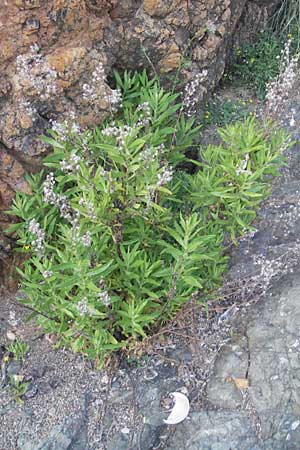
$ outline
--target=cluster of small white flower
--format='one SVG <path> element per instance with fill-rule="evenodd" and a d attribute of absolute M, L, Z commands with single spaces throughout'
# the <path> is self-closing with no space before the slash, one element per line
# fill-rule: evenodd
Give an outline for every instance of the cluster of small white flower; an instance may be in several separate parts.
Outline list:
<path fill-rule="evenodd" d="M 249 170 L 247 170 L 247 167 L 249 159 L 249 155 L 248 152 L 245 156 L 244 160 L 242 160 L 239 166 L 236 170 L 236 174 L 239 175 L 243 173 L 246 174 L 246 173 L 250 174 L 253 173 Z"/>
<path fill-rule="evenodd" d="M 48 279 L 49 278 L 53 275 L 53 271 L 51 270 L 46 270 L 42 272 L 42 275 L 44 279 Z"/>
<path fill-rule="evenodd" d="M 165 145 L 163 143 L 156 147 L 146 146 L 145 147 L 143 151 L 142 150 L 139 156 L 139 160 L 143 163 L 144 167 L 149 167 L 157 158 L 162 157 L 166 149 Z"/>
<path fill-rule="evenodd" d="M 122 93 L 120 89 L 112 89 L 110 92 L 105 95 L 104 94 L 104 99 L 108 102 L 111 114 L 117 112 L 120 108 L 122 104 Z"/>
<path fill-rule="evenodd" d="M 298 76 L 298 66 L 299 58 L 300 54 L 298 53 L 291 57 L 291 47 L 292 41 L 290 38 L 286 43 L 284 48 L 281 53 L 280 70 L 278 76 L 274 80 L 267 84 L 266 103 L 267 108 L 267 112 L 272 116 L 278 112 L 280 108 L 283 108 L 285 102 L 289 97 L 291 93 L 295 86 Z"/>
<path fill-rule="evenodd" d="M 88 202 L 81 197 L 78 203 L 80 207 L 81 206 L 82 206 L 86 208 L 86 212 L 88 216 L 91 220 L 96 220 L 97 218 L 94 206 L 92 202 Z"/>
<path fill-rule="evenodd" d="M 28 227 L 29 233 L 33 234 L 34 238 L 31 243 L 32 247 L 39 255 L 43 255 L 44 251 L 44 246 L 45 232 L 41 227 L 39 223 L 34 219 L 32 219 L 29 223 Z"/>
<path fill-rule="evenodd" d="M 83 99 L 89 103 L 93 103 L 100 99 L 100 98 L 106 100 L 112 113 L 116 112 L 120 108 L 122 101 L 122 94 L 120 89 L 112 89 L 107 93 L 103 96 L 103 86 L 106 80 L 105 72 L 102 64 L 100 62 L 97 68 L 93 72 L 89 83 L 83 84 Z"/>
<path fill-rule="evenodd" d="M 90 309 L 88 304 L 88 300 L 87 297 L 83 297 L 77 304 L 76 307 L 78 311 L 80 316 L 82 316 L 86 315 L 90 313 Z"/>
<path fill-rule="evenodd" d="M 184 89 L 182 103 L 183 101 L 183 108 L 185 112 L 189 117 L 193 115 L 196 111 L 197 104 L 203 99 L 203 96 L 206 91 L 204 84 L 207 79 L 208 73 L 207 69 L 197 74 L 194 79 L 186 85 Z"/>
<path fill-rule="evenodd" d="M 91 233 L 92 232 L 88 231 L 81 237 L 81 241 L 85 248 L 86 247 L 90 247 L 92 242 L 92 238 Z"/>
<path fill-rule="evenodd" d="M 81 148 L 84 153 L 88 156 L 91 156 L 91 154 L 89 146 L 89 140 L 91 136 L 91 132 L 90 131 L 86 131 L 84 135 L 82 135 L 81 140 Z"/>
<path fill-rule="evenodd" d="M 206 24 L 206 28 L 209 33 L 214 34 L 216 32 L 217 28 L 217 26 L 213 21 L 209 20 L 208 20 Z"/>
<path fill-rule="evenodd" d="M 97 298 L 104 306 L 109 307 L 111 304 L 111 299 L 106 288 L 104 279 L 102 277 L 99 281 L 99 288 L 102 290 L 97 294 Z"/>
<path fill-rule="evenodd" d="M 68 126 L 66 121 L 62 122 L 58 122 L 54 120 L 52 120 L 51 123 L 51 127 L 54 132 L 57 133 L 57 134 L 62 141 L 66 141 L 68 137 L 69 133 L 69 131 Z"/>
<path fill-rule="evenodd" d="M 126 125 L 118 127 L 114 125 L 114 122 L 112 122 L 112 126 L 108 126 L 102 130 L 102 134 L 105 136 L 109 137 L 113 137 L 116 139 L 119 149 L 121 150 L 123 149 L 125 145 L 126 139 L 132 133 L 132 129 L 130 126 Z"/>
<path fill-rule="evenodd" d="M 98 299 L 104 306 L 109 307 L 111 303 L 111 300 L 109 295 L 107 291 L 106 290 L 98 293 L 97 296 Z"/>
<path fill-rule="evenodd" d="M 81 129 L 79 125 L 77 123 L 73 122 L 71 125 L 70 129 L 70 133 L 74 135 L 78 135 L 82 133 Z"/>
<path fill-rule="evenodd" d="M 90 306 L 89 305 L 87 297 L 83 297 L 76 305 L 76 309 L 78 310 L 80 316 L 91 315 L 92 315 L 92 310 Z M 98 301 L 104 305 L 104 306 L 109 307 L 111 304 L 111 300 L 109 295 L 107 291 L 106 290 L 102 290 L 102 291 L 98 293 L 96 297 Z"/>
<path fill-rule="evenodd" d="M 44 202 L 57 207 L 60 211 L 61 217 L 66 219 L 72 221 L 73 218 L 72 209 L 69 204 L 68 200 L 66 196 L 61 194 L 54 193 L 55 180 L 53 172 L 50 172 L 47 176 L 43 184 L 43 198 Z"/>
<path fill-rule="evenodd" d="M 17 56 L 16 63 L 17 72 L 20 78 L 26 80 L 27 83 L 35 89 L 42 100 L 48 99 L 57 94 L 57 85 L 56 87 L 57 72 L 51 68 L 40 53 L 40 49 L 38 45 L 32 45 L 30 49 L 29 53 Z"/>
<path fill-rule="evenodd" d="M 141 112 L 141 115 L 138 120 L 136 124 L 137 127 L 148 127 L 152 117 L 152 112 L 149 102 L 144 102 L 138 106 L 136 110 L 137 112 Z"/>
<path fill-rule="evenodd" d="M 104 179 L 109 180 L 110 176 L 110 171 L 106 170 L 101 166 L 99 166 L 97 170 L 98 172 Z"/>
<path fill-rule="evenodd" d="M 154 147 L 148 146 L 146 146 L 144 150 L 140 153 L 139 158 L 144 167 L 149 167 L 157 158 L 159 154 L 159 149 Z"/>
<path fill-rule="evenodd" d="M 90 231 L 88 231 L 83 235 L 80 234 L 80 212 L 78 211 L 73 210 L 72 225 L 72 227 L 71 242 L 73 246 L 77 246 L 78 244 L 82 244 L 83 246 L 87 248 L 91 246 L 92 242 L 92 236 Z"/>
<path fill-rule="evenodd" d="M 105 74 L 104 69 L 102 63 L 101 62 L 93 72 L 91 77 L 90 84 L 85 83 L 84 85 L 83 83 L 83 98 L 88 101 L 94 101 L 98 99 L 99 93 L 97 87 L 101 86 L 105 80 Z"/>
<path fill-rule="evenodd" d="M 159 173 L 158 176 L 157 186 L 162 186 L 166 184 L 172 180 L 174 172 L 174 170 L 166 165 L 163 168 L 162 172 Z"/>
<path fill-rule="evenodd" d="M 59 208 L 60 213 L 61 217 L 71 222 L 73 219 L 73 211 L 66 196 L 61 194 L 57 196 L 57 201 L 55 205 L 56 206 Z"/>
<path fill-rule="evenodd" d="M 53 131 L 59 136 L 60 140 L 65 142 L 66 141 L 72 137 L 72 135 L 81 135 L 82 132 L 79 125 L 75 122 L 73 120 L 70 124 L 65 120 L 62 122 L 58 122 L 54 120 L 50 120 L 52 132 Z M 74 115 L 73 113 L 70 113 L 70 118 L 75 121 Z"/>
<path fill-rule="evenodd" d="M 63 172 L 67 173 L 78 172 L 80 168 L 80 163 L 82 159 L 79 155 L 73 154 L 72 154 L 67 162 L 65 159 L 60 162 L 60 167 Z"/>
<path fill-rule="evenodd" d="M 46 179 L 43 184 L 43 199 L 45 203 L 53 204 L 55 202 L 57 194 L 54 192 L 55 181 L 54 174 L 55 173 L 51 172 L 47 175 Z"/>

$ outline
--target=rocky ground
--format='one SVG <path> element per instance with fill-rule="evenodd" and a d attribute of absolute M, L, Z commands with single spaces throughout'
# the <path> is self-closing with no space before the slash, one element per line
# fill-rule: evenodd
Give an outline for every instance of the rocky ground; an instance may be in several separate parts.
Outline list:
<path fill-rule="evenodd" d="M 0 404 L 0 450 L 7 450 L 270 450 L 299 450 L 300 446 L 300 235 L 300 137 L 295 133 L 296 142 L 287 154 L 287 164 L 280 179 L 276 180 L 271 197 L 262 205 L 256 225 L 256 231 L 243 238 L 238 249 L 232 250 L 231 268 L 218 297 L 209 301 L 204 309 L 195 298 L 170 325 L 143 344 L 144 357 L 139 357 L 139 349 L 97 372 L 88 361 L 66 350 L 53 348 L 53 336 L 44 336 L 41 331 L 25 319 L 27 313 L 12 296 L 2 295 L 0 303 L 0 342 L 6 344 L 12 333 L 30 345 L 30 351 L 23 364 L 4 357 L 5 347 L 1 348 L 2 354 Z M 179 390 L 189 398 L 191 407 L 189 416 L 179 425 L 166 426 L 162 420 L 168 416 L 172 403 L 169 393 Z M 23 404 L 17 402 L 7 381 L 16 374 L 21 375 L 28 384 Z M 295 98 L 288 108 L 295 110 L 295 118 L 300 110 L 300 102 Z"/>

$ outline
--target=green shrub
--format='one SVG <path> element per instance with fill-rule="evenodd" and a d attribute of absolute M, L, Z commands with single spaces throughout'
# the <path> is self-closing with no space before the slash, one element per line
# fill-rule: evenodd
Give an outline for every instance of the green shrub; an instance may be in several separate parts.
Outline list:
<path fill-rule="evenodd" d="M 195 175 L 184 172 L 185 152 L 193 143 L 193 138 L 200 133 L 192 118 L 185 121 L 176 95 L 163 91 L 157 79 L 149 80 L 146 75 L 125 73 L 123 80 L 116 74 L 117 85 L 123 92 L 122 110 L 96 130 L 79 133 L 75 126 L 59 134 L 49 130 L 49 136 L 43 138 L 54 150 L 43 160 L 46 169 L 35 175 L 27 176 L 33 194 L 18 193 L 10 213 L 20 218 L 20 222 L 11 226 L 10 232 L 18 234 L 19 250 L 29 254 L 20 273 L 22 277 L 23 302 L 36 312 L 38 323 L 48 332 L 58 333 L 61 343 L 102 363 L 108 353 L 128 345 L 131 341 L 144 336 L 170 318 L 194 292 L 206 293 L 219 284 L 227 262 L 223 240 L 230 235 L 233 240 L 246 230 L 255 216 L 254 208 L 267 195 L 270 176 L 277 174 L 277 167 L 282 163 L 281 150 L 285 140 L 284 135 L 269 127 L 260 127 L 253 119 L 218 130 L 224 144 L 200 150 L 200 161 L 191 161 L 197 169 Z"/>
<path fill-rule="evenodd" d="M 264 99 L 266 92 L 266 87 L 267 83 L 278 75 L 279 71 L 279 64 L 281 53 L 284 47 L 285 39 L 277 36 L 268 30 L 259 33 L 257 40 L 253 43 L 249 43 L 240 48 L 236 48 L 233 61 L 226 74 L 225 75 L 225 79 L 238 85 L 246 85 L 252 88 L 260 99 Z"/>
<path fill-rule="evenodd" d="M 240 120 L 245 119 L 250 115 L 245 102 L 241 101 L 233 101 L 229 99 L 225 99 L 223 100 L 215 96 L 214 95 L 208 104 L 207 104 L 203 119 L 203 126 L 210 125 L 224 126 L 230 123 Z"/>
<path fill-rule="evenodd" d="M 18 361 L 19 360 L 24 361 L 26 356 L 28 353 L 30 349 L 29 345 L 17 339 L 8 346 L 7 349 L 9 352 L 13 354 L 14 359 Z"/>

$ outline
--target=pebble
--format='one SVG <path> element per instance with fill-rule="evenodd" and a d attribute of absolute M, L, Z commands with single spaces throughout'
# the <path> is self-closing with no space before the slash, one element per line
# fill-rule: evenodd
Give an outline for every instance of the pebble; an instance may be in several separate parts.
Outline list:
<path fill-rule="evenodd" d="M 300 421 L 296 421 L 292 423 L 291 427 L 292 431 L 295 431 L 298 427 L 300 425 Z"/>
<path fill-rule="evenodd" d="M 10 376 L 17 375 L 21 372 L 22 366 L 21 362 L 12 360 L 12 361 L 9 362 L 7 369 L 7 375 Z"/>
<path fill-rule="evenodd" d="M 7 331 L 6 336 L 8 337 L 6 338 L 12 341 L 16 340 L 16 335 L 11 331 Z"/>
<path fill-rule="evenodd" d="M 36 396 L 38 392 L 38 389 L 36 385 L 32 384 L 30 384 L 26 392 L 23 397 L 25 399 L 30 399 Z"/>

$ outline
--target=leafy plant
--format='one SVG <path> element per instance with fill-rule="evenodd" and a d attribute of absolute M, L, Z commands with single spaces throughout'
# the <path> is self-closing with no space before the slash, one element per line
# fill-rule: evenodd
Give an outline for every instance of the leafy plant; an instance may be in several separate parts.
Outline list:
<path fill-rule="evenodd" d="M 15 360 L 24 360 L 30 348 L 28 344 L 19 340 L 16 340 L 8 346 L 7 350 L 11 353 L 12 353 Z"/>
<path fill-rule="evenodd" d="M 248 228 L 255 215 L 253 209 L 266 195 L 270 175 L 276 174 L 276 167 L 282 162 L 280 151 L 285 140 L 283 134 L 271 128 L 261 128 L 253 119 L 227 127 L 219 132 L 224 145 L 200 150 L 200 161 L 191 161 L 197 171 L 194 175 L 186 174 L 182 168 L 187 161 L 184 152 L 191 146 L 200 129 L 192 119 L 185 120 L 176 94 L 165 92 L 156 78 L 149 80 L 145 72 L 141 74 L 125 72 L 123 79 L 116 73 L 116 83 L 123 93 L 122 110 L 100 128 L 82 133 L 75 126 L 59 133 L 49 130 L 49 136 L 43 138 L 54 150 L 44 160 L 44 166 L 48 169 L 27 177 L 33 194 L 18 193 L 10 213 L 18 217 L 20 222 L 12 225 L 9 230 L 18 235 L 19 251 L 29 254 L 20 273 L 22 277 L 23 302 L 35 311 L 38 322 L 47 332 L 58 333 L 61 344 L 69 344 L 75 352 L 81 352 L 102 364 L 106 355 L 149 333 L 171 317 L 194 292 L 205 293 L 217 286 L 226 267 L 227 260 L 224 244 L 226 236 L 236 237 Z"/>
<path fill-rule="evenodd" d="M 233 61 L 225 75 L 225 80 L 238 85 L 246 85 L 254 89 L 257 96 L 262 99 L 265 97 L 266 91 L 266 85 L 270 80 L 274 79 L 279 72 L 279 59 L 285 42 L 284 38 L 277 36 L 268 30 L 259 33 L 257 40 L 253 43 L 248 43 L 240 48 L 236 48 Z"/>
<path fill-rule="evenodd" d="M 209 146 L 200 150 L 200 161 L 195 163 L 200 169 L 195 175 L 184 174 L 186 194 L 180 194 L 186 205 L 190 205 L 191 211 L 197 211 L 206 229 L 220 230 L 223 235 L 225 229 L 230 235 L 232 240 L 236 242 L 236 237 L 251 228 L 251 224 L 256 216 L 255 209 L 268 194 L 270 185 L 270 177 L 278 175 L 278 168 L 283 164 L 282 147 L 284 140 L 284 133 L 275 131 L 275 126 L 270 122 L 266 123 L 264 127 L 259 126 L 254 118 L 248 118 L 243 123 L 239 122 L 229 125 L 217 131 L 222 142 L 220 146 Z"/>
<path fill-rule="evenodd" d="M 249 116 L 249 112 L 246 108 L 246 105 L 241 101 L 233 101 L 229 99 L 222 100 L 219 98 L 214 96 L 210 102 L 206 105 L 206 109 L 204 113 L 203 122 L 204 125 L 214 125 L 223 126 L 236 121 L 240 120 L 245 119 Z"/>
<path fill-rule="evenodd" d="M 23 399 L 22 398 L 27 391 L 28 390 L 29 382 L 22 381 L 24 380 L 24 376 L 22 375 L 14 375 L 10 377 L 10 380 L 9 385 L 12 393 L 17 403 L 23 403 Z"/>

